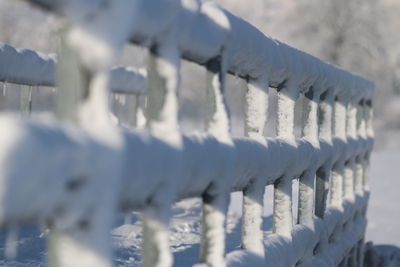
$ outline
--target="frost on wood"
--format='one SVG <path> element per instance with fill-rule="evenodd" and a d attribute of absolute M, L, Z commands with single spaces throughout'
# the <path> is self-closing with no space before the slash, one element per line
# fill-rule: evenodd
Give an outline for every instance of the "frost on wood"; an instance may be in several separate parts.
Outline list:
<path fill-rule="evenodd" d="M 273 225 L 273 229 L 274 233 L 285 236 L 290 237 L 291 231 L 293 226 L 292 211 L 292 177 L 284 176 L 278 180 L 274 186 L 274 202 Z"/>
<path fill-rule="evenodd" d="M 264 132 L 264 128 L 267 120 L 268 102 L 268 97 L 269 83 L 267 78 L 262 78 L 258 80 L 252 80 L 248 81 L 247 85 L 246 102 L 245 101 L 246 107 L 245 135 L 247 136 L 265 143 Z"/>
<path fill-rule="evenodd" d="M 265 183 L 263 177 L 254 176 L 250 178 L 252 179 L 243 191 L 242 240 L 242 248 L 254 253 L 263 258 L 264 256 L 264 250 L 262 228 L 262 221 L 263 203 Z M 252 80 L 248 81 L 247 85 L 246 102 L 245 135 L 262 143 L 262 144 L 266 144 L 266 140 L 263 136 L 264 128 L 267 120 L 268 94 L 269 84 L 267 78 L 263 78 L 259 80 Z"/>
<path fill-rule="evenodd" d="M 293 85 L 287 85 L 290 87 L 285 87 L 280 89 L 278 93 L 277 129 L 277 137 L 289 142 L 295 145 L 294 126 L 294 111 L 295 101 L 297 100 L 299 93 L 299 89 L 294 87 Z"/>
<path fill-rule="evenodd" d="M 242 231 L 242 248 L 251 252 L 262 258 L 264 257 L 263 233 L 262 228 L 262 221 L 264 190 L 265 185 L 262 179 L 252 180 L 243 192 Z"/>

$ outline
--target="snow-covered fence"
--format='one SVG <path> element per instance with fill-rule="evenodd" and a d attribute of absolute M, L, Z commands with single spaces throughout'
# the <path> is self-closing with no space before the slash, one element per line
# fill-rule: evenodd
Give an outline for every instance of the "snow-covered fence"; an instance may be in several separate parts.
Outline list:
<path fill-rule="evenodd" d="M 28 49 L 17 49 L 9 45 L 0 43 L 0 82 L 2 82 L 3 98 L 6 94 L 8 84 L 17 84 L 23 86 L 20 95 L 20 103 L 21 111 L 26 114 L 30 114 L 32 107 L 32 101 L 33 87 L 56 87 L 56 54 L 47 55 Z M 119 99 L 121 94 L 126 107 L 132 109 L 129 123 L 136 126 L 137 114 L 141 112 L 140 105 L 145 94 L 146 82 L 146 72 L 142 69 L 137 70 L 133 68 L 117 66 L 111 69 L 110 74 L 110 82 L 109 87 L 110 91 L 114 96 L 114 98 Z M 61 104 L 65 109 L 70 109 L 69 103 Z"/>
<path fill-rule="evenodd" d="M 43 222 L 50 228 L 48 261 L 51 266 L 111 266 L 110 230 L 113 216 L 117 210 L 143 210 L 143 266 L 171 266 L 172 260 L 168 245 L 168 222 L 171 205 L 177 200 L 188 197 L 201 197 L 203 201 L 200 262 L 214 266 L 355 266 L 362 266 L 368 192 L 367 174 L 373 141 L 372 118 L 372 99 L 373 85 L 370 81 L 324 62 L 264 35 L 251 25 L 210 2 L 202 3 L 195 0 L 115 0 L 111 1 L 29 0 L 34 4 L 64 17 L 72 23 L 63 34 L 63 51 L 60 55 L 58 91 L 68 105 L 58 113 L 58 121 L 23 120 L 7 115 L 1 115 L 0 156 L 0 225 L 10 227 L 27 222 Z M 149 57 L 146 110 L 146 130 L 123 130 L 113 124 L 109 117 L 108 96 L 109 70 L 122 47 L 128 41 L 149 48 Z M 179 129 L 177 97 L 181 57 L 205 66 L 207 73 L 207 112 L 205 134 L 182 135 Z M 230 123 L 224 96 L 226 73 L 234 74 L 247 80 L 245 137 L 231 138 Z M 229 195 L 233 191 L 243 191 L 242 248 L 224 255 L 225 224 Z M 278 91 L 277 138 L 264 137 L 269 87 Z M 268 185 L 274 185 L 273 233 L 265 237 L 261 227 L 264 188 Z M 305 102 L 301 139 L 294 136 L 294 106 L 299 99 Z M 298 219 L 293 221 L 292 182 L 299 178 Z M 70 99 L 71 92 L 78 92 L 79 102 Z"/>
<path fill-rule="evenodd" d="M 9 45 L 0 43 L 0 82 L 32 86 L 48 86 L 52 87 L 56 86 L 56 54 L 46 55 L 39 52 L 27 49 L 17 49 Z M 118 66 L 120 67 L 112 67 L 110 74 L 111 75 L 110 88 L 111 92 L 127 94 L 141 94 L 145 93 L 145 78 L 143 74 L 131 68 L 127 68 Z"/>

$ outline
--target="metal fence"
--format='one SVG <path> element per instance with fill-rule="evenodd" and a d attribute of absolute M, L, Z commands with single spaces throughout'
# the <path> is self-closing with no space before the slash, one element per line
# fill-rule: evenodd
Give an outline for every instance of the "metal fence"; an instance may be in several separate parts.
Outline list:
<path fill-rule="evenodd" d="M 47 69 L 38 69 L 31 66 L 46 58 L 31 52 L 18 51 L 8 59 L 0 53 L 0 77 L 2 81 L 32 85 L 53 85 L 57 75 L 57 120 L 23 119 L 7 114 L 0 115 L 0 145 L 0 224 L 5 227 L 34 222 L 45 223 L 50 230 L 48 260 L 49 266 L 111 266 L 110 232 L 113 217 L 118 210 L 139 210 L 143 212 L 143 266 L 172 266 L 172 259 L 168 242 L 168 224 L 171 205 L 181 198 L 201 197 L 203 202 L 200 262 L 212 266 L 310 266 L 363 266 L 367 203 L 369 194 L 367 178 L 370 154 L 373 146 L 372 111 L 373 83 L 268 37 L 249 24 L 211 2 L 160 0 L 69 1 L 31 0 L 33 4 L 65 18 L 70 23 L 63 32 L 56 76 L 54 60 L 39 63 Z M 113 123 L 109 115 L 108 88 L 116 84 L 129 87 L 139 82 L 114 77 L 110 70 L 119 52 L 127 41 L 149 48 L 145 109 L 146 124 L 144 129 L 124 129 Z M 207 73 L 207 112 L 205 133 L 184 136 L 179 129 L 178 110 L 179 71 L 181 58 L 203 65 Z M 231 73 L 246 80 L 245 115 L 245 137 L 231 138 L 229 113 L 225 101 L 225 77 Z M 225 254 L 225 222 L 230 194 L 234 191 L 243 191 L 242 249 Z M 266 185 L 274 185 L 273 210 L 273 234 L 264 237 L 262 222 L 263 196 Z M 277 137 L 264 137 L 269 90 L 277 90 Z M 303 100 L 302 137 L 296 138 L 294 132 L 295 104 Z M 292 182 L 299 179 L 297 221 L 293 221 Z M 26 54 L 30 57 L 25 61 L 17 57 Z M 14 49 L 3 45 L 1 52 Z M 131 108 L 135 118 L 137 109 Z"/>

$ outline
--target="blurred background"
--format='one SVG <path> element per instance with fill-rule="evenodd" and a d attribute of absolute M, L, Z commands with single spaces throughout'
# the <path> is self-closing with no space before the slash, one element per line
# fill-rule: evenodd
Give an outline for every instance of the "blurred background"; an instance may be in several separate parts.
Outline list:
<path fill-rule="evenodd" d="M 400 218 L 400 205 L 396 205 L 398 198 L 400 163 L 400 34 L 398 34 L 400 26 L 400 0 L 394 0 L 215 0 L 225 8 L 259 28 L 263 33 L 322 59 L 373 80 L 376 85 L 374 102 L 376 143 L 372 161 L 371 180 L 371 196 L 367 240 L 372 240 L 377 243 L 400 245 L 400 232 L 397 222 Z M 19 48 L 28 48 L 47 53 L 55 53 L 59 42 L 57 34 L 61 26 L 60 20 L 31 7 L 22 1 L 8 0 L 0 0 L 0 42 Z M 182 85 L 180 91 L 180 119 L 184 131 L 203 130 L 205 92 L 205 72 L 203 67 L 187 62 L 182 62 Z M 243 81 L 236 77 L 229 76 L 227 82 L 227 101 L 231 113 L 233 136 L 243 135 L 243 106 L 244 92 Z M 145 68 L 147 59 L 147 50 L 127 44 L 118 64 Z M 54 106 L 54 96 L 52 88 L 34 88 L 32 103 L 33 112 L 53 110 Z M 19 106 L 19 86 L 9 85 L 6 94 L 3 86 L 3 97 L 0 97 L 0 110 L 17 110 Z M 274 119 L 272 115 L 267 123 L 266 136 L 275 135 Z M 270 105 L 270 114 L 276 108 L 274 90 L 271 90 Z"/>

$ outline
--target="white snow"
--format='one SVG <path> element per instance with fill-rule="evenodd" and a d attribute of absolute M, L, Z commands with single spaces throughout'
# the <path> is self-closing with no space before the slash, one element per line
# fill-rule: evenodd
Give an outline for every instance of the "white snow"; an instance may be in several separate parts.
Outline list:
<path fill-rule="evenodd" d="M 400 233 L 397 221 L 398 222 L 400 214 L 400 205 L 397 204 L 398 200 L 399 177 L 400 171 L 399 167 L 400 153 L 396 150 L 385 150 L 383 151 L 376 151 L 372 154 L 371 165 L 371 171 L 369 175 L 369 179 L 371 194 L 367 212 L 368 216 L 368 223 L 366 240 L 371 240 L 376 244 L 381 244 L 394 245 L 400 247 Z"/>
<path fill-rule="evenodd" d="M 8 45 L 0 43 L 0 80 L 22 84 L 35 85 L 53 85 L 55 80 L 54 55 L 48 56 L 39 53 L 31 50 L 22 49 L 18 50 Z"/>
<path fill-rule="evenodd" d="M 147 178 L 149 174 L 147 171 L 150 168 L 146 168 L 146 166 L 139 166 L 142 164 L 139 160 L 138 162 L 134 162 L 128 162 L 124 165 L 130 167 L 132 171 L 128 171 L 129 174 L 126 179 L 129 179 L 123 184 L 127 185 L 132 182 L 138 183 L 139 182 L 143 182 L 143 185 L 135 185 L 130 188 L 129 187 L 125 187 L 122 189 L 127 191 L 123 195 L 127 197 L 133 204 L 139 206 L 144 200 L 148 199 L 148 197 L 153 195 L 153 192 L 157 192 L 157 188 L 163 185 L 155 183 L 154 186 L 149 186 L 149 181 Z M 11 202 L 3 202 L 3 205 L 6 204 L 2 210 L 4 217 L 2 216 L 3 219 L 9 220 L 13 218 L 18 221 L 22 220 L 21 219 L 20 214 L 23 214 L 29 218 L 29 214 L 35 214 L 35 218 L 42 216 L 47 216 L 51 215 L 52 211 L 55 212 L 57 211 L 55 202 L 54 204 L 50 203 L 46 203 L 48 212 L 49 215 L 42 213 L 44 212 L 43 207 L 43 203 L 38 203 L 36 209 L 30 210 L 33 208 L 34 202 L 30 200 L 31 205 L 29 207 L 25 206 L 22 206 L 19 208 L 16 206 L 10 204 L 13 203 L 24 203 L 23 199 L 29 198 L 30 195 L 27 195 L 27 193 L 18 194 L 15 190 L 22 190 L 23 188 L 20 188 L 16 187 L 16 189 L 10 188 L 11 184 L 4 183 L 2 187 L 4 191 L 3 191 L 2 195 L 12 197 L 6 193 L 9 192 L 15 192 L 12 196 L 15 200 Z M 143 157 L 143 151 L 154 151 L 158 156 L 162 162 L 165 158 L 164 153 L 160 153 L 160 149 L 162 146 L 162 142 L 158 140 L 157 142 L 155 138 L 151 138 L 154 140 L 156 149 L 152 149 L 148 147 L 151 143 L 142 142 L 147 139 L 150 141 L 149 137 L 145 134 L 141 139 L 137 138 L 141 135 L 133 134 L 127 134 L 126 144 L 128 145 L 126 151 L 136 151 L 136 153 L 139 153 L 138 156 L 130 156 L 125 158 L 129 159 L 136 158 L 136 159 L 141 158 L 142 162 L 150 164 L 155 164 L 154 156 L 150 156 L 149 158 Z M 215 167 L 216 170 L 210 169 L 210 164 L 206 162 L 216 162 L 216 160 L 208 156 L 208 154 L 204 154 L 208 157 L 201 160 L 202 164 L 200 170 L 206 171 L 212 173 L 214 177 L 211 179 L 219 179 L 222 177 L 218 173 L 221 168 L 218 163 Z M 190 181 L 196 177 L 193 172 L 196 171 L 196 168 L 192 168 L 188 164 L 186 171 L 190 175 L 184 176 L 190 179 L 188 180 L 191 189 L 195 192 L 203 192 L 205 190 L 194 186 L 196 185 Z M 25 161 L 21 161 L 20 156 L 17 165 L 20 166 L 24 166 L 23 171 L 28 171 L 33 172 L 38 165 L 38 163 L 30 162 L 28 156 L 28 161 L 23 165 Z M 167 151 L 168 157 L 171 161 L 171 163 L 164 162 L 165 166 L 171 168 L 175 168 L 174 161 L 178 159 L 171 157 L 171 152 L 175 153 L 179 153 L 179 151 L 173 152 L 176 149 L 165 144 Z M 52 130 L 45 125 L 41 126 L 40 125 L 32 124 L 31 128 L 26 128 L 25 133 L 28 130 L 32 129 L 32 130 L 37 128 L 38 133 L 44 132 L 45 134 L 46 132 L 51 135 Z M 175 172 L 169 171 L 161 168 L 153 169 L 153 170 L 159 173 L 160 180 L 158 181 L 162 182 L 166 179 L 175 179 L 173 176 L 169 178 L 164 175 L 167 173 L 173 174 Z M 35 185 L 39 188 L 44 185 L 37 184 L 37 179 L 44 179 L 48 184 L 48 179 L 53 178 L 54 180 L 54 175 L 44 175 L 44 173 L 40 173 L 33 181 L 36 181 Z M 1 121 L 5 124 L 3 129 L 9 129 L 11 133 L 12 131 L 16 127 L 12 127 L 14 122 L 6 117 Z M 19 137 L 14 134 L 10 134 L 9 139 L 4 139 L 5 142 L 10 145 L 13 144 L 18 144 Z M 66 161 L 62 161 L 59 163 L 55 162 L 53 154 L 49 152 L 49 156 L 53 159 L 54 163 L 50 164 L 54 169 L 54 172 L 60 168 L 58 164 Z M 185 146 L 185 150 L 187 150 L 188 155 L 195 155 L 195 150 L 193 150 L 193 146 Z M 141 167 L 144 175 L 143 175 L 142 179 L 140 175 L 134 175 L 135 179 L 134 180 L 130 179 L 131 175 L 140 170 Z M 58 194 L 58 198 L 63 195 L 62 190 L 63 187 L 62 184 L 59 191 L 52 190 L 51 189 L 52 193 Z M 224 153 L 219 154 L 214 152 L 214 156 L 220 159 L 224 158 Z M 80 162 L 79 166 L 83 167 L 86 166 L 93 168 L 93 165 L 89 163 L 87 164 L 81 164 L 84 162 Z M 342 215 L 340 216 L 335 215 L 333 218 L 333 222 L 337 222 Z M 24 146 L 32 152 L 39 151 L 34 148 L 31 148 Z M 17 123 L 16 126 L 18 127 L 26 127 L 25 124 L 21 124 Z M 139 150 L 139 144 L 144 144 L 143 150 Z M 304 231 L 307 233 L 308 229 L 304 230 L 299 230 L 299 236 Z M 89 197 L 91 195 L 87 191 L 83 196 Z M 354 236 L 358 236 L 359 232 L 353 230 Z M 23 178 L 25 176 L 16 174 L 15 173 L 15 177 L 19 177 Z M 144 188 L 150 191 L 137 190 L 137 188 Z M 296 259 L 297 255 L 301 255 L 296 253 L 291 260 Z M 8 166 L 8 168 L 3 168 L 6 169 L 13 170 L 12 166 Z M 270 239 L 272 243 L 270 244 L 275 247 L 273 239 Z M 48 141 L 49 135 L 43 137 Z M 229 155 L 231 153 L 227 150 L 225 155 Z M 79 200 L 75 200 L 71 203 L 83 203 L 81 202 L 74 202 Z M 129 143 L 131 144 L 134 149 L 130 149 Z M 63 219 L 62 223 L 66 223 L 65 217 Z M 16 140 L 17 143 L 11 142 L 10 140 Z M 108 158 L 107 154 L 104 154 L 106 160 Z M 201 177 L 207 177 L 207 175 L 201 175 Z M 188 193 L 188 191 L 184 191 L 184 195 Z M 93 158 L 93 156 L 89 156 L 88 159 Z M 1 177 L 8 177 L 8 175 L 4 175 Z M 97 153 L 97 150 L 93 150 L 94 153 Z M 14 178 L 11 181 L 17 182 Z M 189 156 L 186 157 L 189 161 L 190 160 Z M 90 197 L 87 201 L 91 202 Z M 66 156 L 70 154 L 63 153 Z M 204 149 L 203 145 L 199 146 Z M 248 155 L 244 157 L 248 157 L 251 155 L 247 154 Z M 7 138 L 3 134 L 3 138 Z M 50 160 L 46 160 L 47 164 Z M 63 176 L 67 173 L 63 172 Z M 24 211 L 20 210 L 22 208 L 24 208 Z M 13 213 L 8 214 L 7 211 Z M 136 166 L 131 163 L 136 163 Z M 68 171 L 73 171 L 73 168 Z M 238 172 L 243 174 L 243 171 Z M 205 186 L 209 183 L 204 183 Z M 43 200 L 47 199 L 47 195 L 44 199 Z M 347 213 L 352 215 L 352 212 Z M 159 167 L 163 165 L 158 164 Z M 26 140 L 31 142 L 30 139 Z M 136 138 L 137 141 L 133 142 Z M 339 252 L 336 256 L 340 255 Z M 58 139 L 55 139 L 56 143 Z M 281 154 L 282 152 L 276 152 Z M 202 153 L 198 154 L 202 156 Z M 265 159 L 262 159 L 263 163 Z M 158 180 L 152 180 L 155 182 Z M 29 187 L 32 191 L 32 187 Z M 23 190 L 23 192 L 26 192 L 26 190 Z M 33 196 L 32 199 L 36 199 Z M 324 227 L 320 228 L 324 230 Z M 97 160 L 98 156 L 95 157 Z M 48 167 L 46 170 L 49 171 Z M 40 147 L 39 150 L 43 148 Z M 89 149 L 86 153 L 90 151 Z M 207 149 L 203 151 L 208 151 Z M 197 163 L 196 165 L 200 167 Z M 152 174 L 151 176 L 155 178 Z M 23 187 L 27 189 L 28 187 Z M 32 194 L 33 191 L 29 193 Z M 133 192 L 138 192 L 134 194 Z M 349 237 L 350 241 L 352 239 Z M 242 151 L 240 154 L 244 152 Z M 229 160 L 227 163 L 229 164 Z M 26 165 L 29 163 L 30 165 Z M 98 188 L 97 186 L 94 188 Z M 8 207 L 8 203 L 10 203 Z M 152 160 L 149 159 L 152 158 Z M 262 177 L 262 175 L 259 176 Z M 49 184 L 46 185 L 49 186 Z M 194 194 L 200 194 L 196 193 Z M 95 196 L 95 194 L 92 195 Z M 215 223 L 215 221 L 212 222 Z"/>
<path fill-rule="evenodd" d="M 357 159 L 362 163 L 366 161 L 373 144 L 372 127 L 357 132 L 355 107 L 361 99 L 365 102 L 372 98 L 373 85 L 370 81 L 328 64 L 294 48 L 265 36 L 254 27 L 214 4 L 188 0 L 180 1 L 73 1 L 60 0 L 54 3 L 44 0 L 35 0 L 67 18 L 71 23 L 65 34 L 67 44 L 78 56 L 78 63 L 69 67 L 87 70 L 87 96 L 77 110 L 79 130 L 53 121 L 47 124 L 33 119 L 25 122 L 8 115 L 0 116 L 0 124 L 5 133 L 0 136 L 0 143 L 5 145 L 0 155 L 1 210 L 0 224 L 7 226 L 28 222 L 47 222 L 52 230 L 49 236 L 49 263 L 73 266 L 110 266 L 109 230 L 117 209 L 143 211 L 143 263 L 150 266 L 170 266 L 172 262 L 168 241 L 169 233 L 167 228 L 173 202 L 186 197 L 202 197 L 200 261 L 215 266 L 242 266 L 252 262 L 269 266 L 291 266 L 295 265 L 334 266 L 351 256 L 350 250 L 358 249 L 358 242 L 363 238 L 366 222 L 363 212 L 369 196 L 366 185 L 358 192 L 353 192 L 353 165 Z M 151 47 L 146 115 L 147 130 L 123 130 L 114 125 L 109 118 L 108 94 L 109 70 L 127 40 Z M 208 111 L 206 133 L 181 136 L 178 119 L 178 99 L 180 60 L 181 56 L 207 66 Z M 247 100 L 251 108 L 247 109 L 246 134 L 250 138 L 231 139 L 229 114 L 225 101 L 225 72 L 234 73 L 251 81 Z M 244 212 L 243 251 L 233 250 L 225 256 L 225 225 L 230 191 L 245 190 L 245 207 L 255 208 L 254 212 Z M 317 108 L 320 93 L 332 88 L 337 99 L 334 111 L 334 138 L 326 134 L 325 145 L 318 145 Z M 314 175 L 318 168 L 331 169 L 334 162 L 330 205 L 322 218 L 313 217 Z M 261 140 L 266 117 L 258 115 L 266 112 L 268 85 L 278 88 L 277 138 Z M 272 233 L 261 239 L 260 234 L 261 220 L 262 186 L 275 185 Z M 318 85 L 308 106 L 302 139 L 295 139 L 294 128 L 295 104 L 300 94 L 309 91 L 311 85 Z M 293 224 L 292 181 L 300 177 L 299 224 Z M 113 232 L 120 236 L 138 227 L 124 224 Z M 354 176 L 361 181 L 363 172 L 357 172 Z M 135 263 L 137 256 L 127 258 L 129 263 Z M 45 158 L 36 156 L 46 151 Z M 44 193 L 39 190 L 45 187 L 49 189 Z"/>
<path fill-rule="evenodd" d="M 0 43 L 0 81 L 10 83 L 31 85 L 32 86 L 55 86 L 56 83 L 55 70 L 57 60 L 55 54 L 47 55 L 28 49 L 16 49 L 9 45 Z M 146 84 L 146 74 L 145 70 L 119 66 L 111 68 L 110 86 L 110 90 L 117 93 L 142 94 L 145 92 Z"/>

